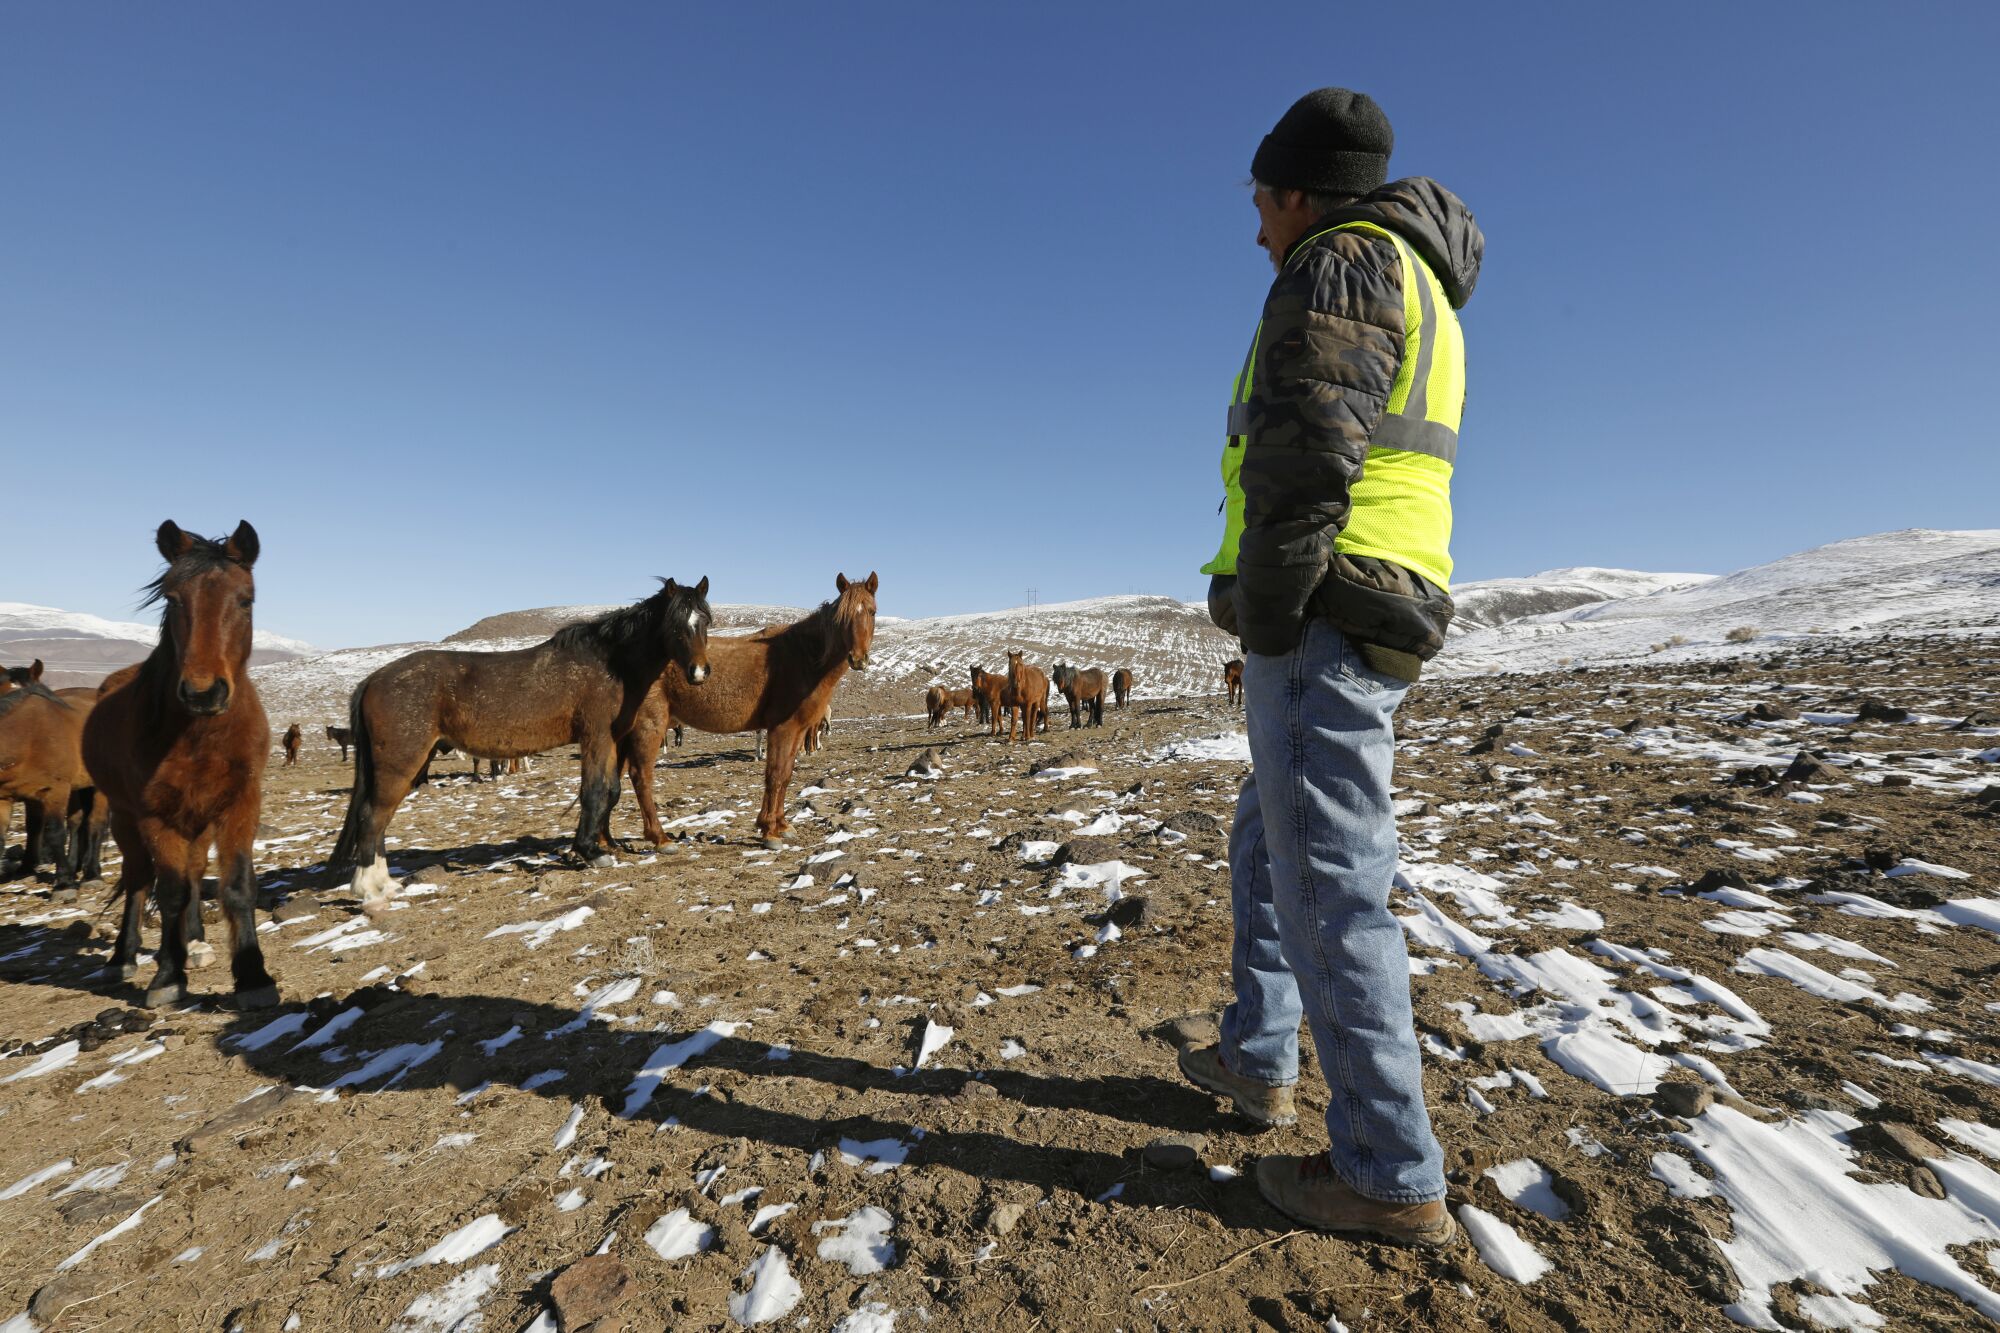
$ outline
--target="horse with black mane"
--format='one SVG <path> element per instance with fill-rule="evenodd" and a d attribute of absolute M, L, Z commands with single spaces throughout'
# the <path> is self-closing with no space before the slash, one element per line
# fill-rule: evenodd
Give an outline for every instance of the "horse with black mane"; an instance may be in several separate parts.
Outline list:
<path fill-rule="evenodd" d="M 258 947 L 254 916 L 256 877 L 252 857 L 270 742 L 269 722 L 248 671 L 253 635 L 254 565 L 261 548 L 256 531 L 246 520 L 227 539 L 203 540 L 167 521 L 156 532 L 156 546 L 168 567 L 148 588 L 148 602 L 164 602 L 159 641 L 146 661 L 107 678 L 83 726 L 82 751 L 90 775 L 109 803 L 111 830 L 124 857 L 117 893 L 125 898 L 122 925 L 106 973 L 124 979 L 136 974 L 144 899 L 150 890 L 158 901 L 162 935 L 155 976 L 145 995 L 149 1007 L 186 999 L 189 943 L 201 937 L 199 889 L 212 843 L 218 853 L 220 897 L 231 938 L 231 964 L 236 1002 L 242 1007 L 273 1006 L 280 997 Z"/>
<path fill-rule="evenodd" d="M 347 727 L 328 724 L 325 728 L 326 738 L 340 747 L 342 762 L 346 762 L 349 750 L 352 744 L 352 731 Z"/>
<path fill-rule="evenodd" d="M 874 635 L 879 578 L 873 572 L 863 581 L 851 581 L 843 574 L 836 575 L 837 596 L 795 623 L 743 637 L 717 637 L 709 641 L 712 676 L 699 690 L 668 673 L 649 692 L 620 748 L 622 765 L 632 784 L 648 838 L 656 847 L 667 840 L 659 821 L 651 781 L 655 762 L 668 727 L 683 724 L 716 734 L 769 731 L 764 796 L 756 827 L 766 846 L 781 846 L 787 827 L 783 804 L 797 755 L 810 730 L 819 730 L 828 718 L 831 693 L 848 670 L 866 669 Z"/>
<path fill-rule="evenodd" d="M 1111 686 L 1116 708 L 1121 710 L 1125 708 L 1134 687 L 1135 681 L 1134 673 L 1128 668 L 1119 668 L 1112 673 Z"/>
<path fill-rule="evenodd" d="M 1243 674 L 1244 664 L 1241 659 L 1231 659 L 1223 664 L 1222 673 L 1229 704 L 1238 705 L 1243 701 L 1244 693 Z"/>
<path fill-rule="evenodd" d="M 665 675 L 693 686 L 708 678 L 709 611 L 707 577 L 689 589 L 667 578 L 659 592 L 631 606 L 562 628 L 540 645 L 511 651 L 423 650 L 379 668 L 356 688 L 350 702 L 350 727 L 354 734 L 355 780 L 344 825 L 332 855 L 333 867 L 354 867 L 353 887 L 371 913 L 383 908 L 391 884 L 384 847 L 386 827 L 440 741 L 481 757 L 518 758 L 575 742 L 581 750 L 580 816 L 571 850 L 586 864 L 610 855 L 604 829 L 618 786 L 618 738 L 629 730 L 643 700 Z"/>
<path fill-rule="evenodd" d="M 281 744 L 285 757 L 284 766 L 294 766 L 297 762 L 303 734 L 300 725 L 294 721 L 283 735 Z"/>
<path fill-rule="evenodd" d="M 1059 663 L 1053 668 L 1052 677 L 1055 688 L 1068 702 L 1073 729 L 1086 725 L 1099 727 L 1103 725 L 1104 696 L 1108 685 L 1103 671 L 1094 668 L 1085 670 Z"/>

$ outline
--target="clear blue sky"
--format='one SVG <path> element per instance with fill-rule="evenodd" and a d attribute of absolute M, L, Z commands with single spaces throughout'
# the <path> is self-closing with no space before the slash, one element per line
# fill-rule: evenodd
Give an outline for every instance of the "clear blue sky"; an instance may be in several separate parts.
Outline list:
<path fill-rule="evenodd" d="M 1135 590 L 1196 597 L 1218 534 L 1216 464 L 1225 400 L 1270 277 L 1243 182 L 1256 142 L 1296 95 L 1329 83 L 1372 92 L 1397 127 L 1392 174 L 1432 174 L 1468 200 L 1488 235 L 1488 267 L 1466 315 L 1471 388 L 1455 493 L 1460 580 L 1576 564 L 1722 571 L 1866 531 L 2000 525 L 1994 383 L 2000 7 L 1974 4 L 1390 7 L 1319 3 L 1269 13 L 1213 5 L 51 4 L 4 0 L 0 14 L 0 443 L 6 471 L 4 598 L 124 617 L 156 564 L 149 535 L 162 517 L 215 533 L 248 516 L 263 533 L 259 625 L 332 646 L 438 635 L 500 609 L 642 596 L 654 574 L 712 578 L 715 600 L 809 603 L 831 594 L 834 572 L 882 573 L 884 612 L 919 616 Z"/>

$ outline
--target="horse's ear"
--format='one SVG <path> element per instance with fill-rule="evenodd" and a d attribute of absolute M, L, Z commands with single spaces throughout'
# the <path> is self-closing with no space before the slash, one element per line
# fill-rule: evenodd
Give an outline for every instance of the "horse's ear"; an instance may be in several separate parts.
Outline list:
<path fill-rule="evenodd" d="M 836 588 L 838 592 L 844 593 L 849 586 L 849 582 L 844 573 L 837 573 L 836 578 Z"/>
<path fill-rule="evenodd" d="M 247 520 L 242 520 L 225 544 L 225 551 L 229 558 L 246 568 L 253 566 L 260 552 L 260 542 L 257 532 Z"/>
<path fill-rule="evenodd" d="M 680 589 L 678 584 L 670 577 L 660 578 L 663 594 L 670 599 L 677 595 Z"/>
<path fill-rule="evenodd" d="M 30 680 L 38 681 L 42 678 L 44 671 L 44 662 L 38 658 L 33 660 L 29 670 Z"/>
<path fill-rule="evenodd" d="M 193 547 L 196 539 L 182 530 L 171 519 L 162 523 L 156 533 L 156 546 L 163 558 L 170 564 L 179 559 Z"/>
<path fill-rule="evenodd" d="M 694 593 L 697 598 L 705 600 L 708 594 L 710 583 L 708 576 L 704 575 L 694 589 Z"/>
<path fill-rule="evenodd" d="M 877 574 L 872 571 L 865 582 L 866 589 L 871 595 L 877 592 L 879 585 L 879 580 Z"/>

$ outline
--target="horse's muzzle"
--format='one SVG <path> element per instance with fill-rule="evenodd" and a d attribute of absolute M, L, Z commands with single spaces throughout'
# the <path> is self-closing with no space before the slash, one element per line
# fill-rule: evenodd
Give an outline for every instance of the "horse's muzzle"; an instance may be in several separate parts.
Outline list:
<path fill-rule="evenodd" d="M 849 654 L 848 661 L 851 668 L 856 671 L 865 671 L 868 665 L 869 657 L 865 654 Z"/>
<path fill-rule="evenodd" d="M 711 669 L 705 664 L 697 664 L 689 667 L 688 674 L 691 683 L 700 684 L 708 678 Z"/>
<path fill-rule="evenodd" d="M 231 690 L 227 681 L 219 678 L 204 689 L 194 690 L 184 678 L 178 685 L 178 697 L 185 711 L 197 716 L 216 716 L 225 712 L 229 706 Z"/>

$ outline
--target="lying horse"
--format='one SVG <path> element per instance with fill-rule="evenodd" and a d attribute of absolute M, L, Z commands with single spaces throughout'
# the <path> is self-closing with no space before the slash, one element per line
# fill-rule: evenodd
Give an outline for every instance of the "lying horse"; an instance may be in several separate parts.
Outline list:
<path fill-rule="evenodd" d="M 371 913 L 383 908 L 390 883 L 383 842 L 388 824 L 440 740 L 475 756 L 515 758 L 576 742 L 581 750 L 580 816 L 572 850 L 586 864 L 610 854 L 602 831 L 617 793 L 618 737 L 628 729 L 647 693 L 665 673 L 696 686 L 709 676 L 707 578 L 689 589 L 665 579 L 661 590 L 637 604 L 562 628 L 540 645 L 511 651 L 423 650 L 374 671 L 353 693 L 350 704 L 356 774 L 344 826 L 331 856 L 334 868 L 354 867 L 353 887 Z"/>
<path fill-rule="evenodd" d="M 347 762 L 348 752 L 353 740 L 353 734 L 350 728 L 342 726 L 326 725 L 325 730 L 327 739 L 340 747 L 342 761 Z"/>
<path fill-rule="evenodd" d="M 1232 659 L 1221 666 L 1229 704 L 1240 704 L 1243 700 L 1244 689 L 1243 682 L 1243 662 L 1239 659 Z"/>
<path fill-rule="evenodd" d="M 199 890 L 212 842 L 220 856 L 218 875 L 223 911 L 230 930 L 232 979 L 239 1007 L 273 1006 L 280 997 L 258 947 L 254 916 L 256 878 L 252 856 L 270 740 L 269 722 L 248 671 L 252 642 L 253 567 L 261 546 L 253 526 L 243 521 L 227 540 L 208 541 L 184 532 L 169 520 L 156 533 L 156 547 L 169 566 L 148 588 L 148 601 L 164 602 L 159 641 L 145 662 L 108 677 L 83 727 L 82 750 L 90 775 L 109 802 L 111 829 L 124 859 L 117 891 L 124 899 L 122 926 L 106 974 L 127 979 L 137 972 L 143 902 L 149 890 L 158 898 L 162 939 L 146 1005 L 176 1004 L 186 999 L 189 944 L 201 934 Z"/>
<path fill-rule="evenodd" d="M 1121 710 L 1125 708 L 1135 683 L 1134 673 L 1128 668 L 1119 668 L 1112 673 L 1111 686 L 1116 708 Z"/>
<path fill-rule="evenodd" d="M 1052 677 L 1055 688 L 1068 702 L 1073 730 L 1086 723 L 1081 719 L 1088 715 L 1088 725 L 1101 727 L 1103 723 L 1104 696 L 1108 685 L 1104 673 L 1098 669 L 1079 670 L 1071 666 L 1056 664 Z"/>
<path fill-rule="evenodd" d="M 668 728 L 682 724 L 720 735 L 765 730 L 770 733 L 763 799 L 756 830 L 767 846 L 780 847 L 788 826 L 784 813 L 785 796 L 797 754 L 809 729 L 817 729 L 827 715 L 831 693 L 848 670 L 866 669 L 875 631 L 877 576 L 872 572 L 865 581 L 836 577 L 837 596 L 796 623 L 747 637 L 717 637 L 709 642 L 712 678 L 699 690 L 668 673 L 650 690 L 620 746 L 621 763 L 633 787 L 648 840 L 657 846 L 665 842 L 652 791 L 652 770 Z"/>

